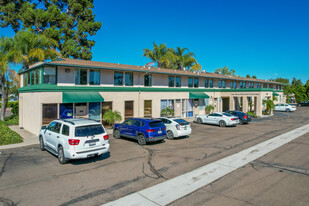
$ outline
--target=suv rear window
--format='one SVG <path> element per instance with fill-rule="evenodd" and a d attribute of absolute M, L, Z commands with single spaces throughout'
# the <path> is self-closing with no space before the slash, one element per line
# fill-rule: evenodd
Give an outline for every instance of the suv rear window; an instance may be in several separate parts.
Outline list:
<path fill-rule="evenodd" d="M 105 132 L 102 126 L 103 125 L 86 125 L 88 126 L 84 126 L 76 127 L 75 130 L 75 137 L 92 136 L 102 134 Z"/>
<path fill-rule="evenodd" d="M 154 122 L 150 122 L 149 125 L 149 126 L 153 128 L 154 127 L 164 127 L 165 126 L 163 122 L 161 121 L 152 121 Z"/>
<path fill-rule="evenodd" d="M 190 123 L 182 119 L 175 119 L 173 120 L 181 125 L 189 125 Z"/>

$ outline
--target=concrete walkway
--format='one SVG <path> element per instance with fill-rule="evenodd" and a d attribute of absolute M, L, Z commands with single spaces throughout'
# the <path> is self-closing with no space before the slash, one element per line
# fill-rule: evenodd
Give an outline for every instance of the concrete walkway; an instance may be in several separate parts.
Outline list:
<path fill-rule="evenodd" d="M 16 132 L 23 138 L 23 142 L 22 143 L 18 143 L 14 144 L 4 145 L 0 146 L 0 151 L 4 149 L 8 149 L 22 147 L 31 145 L 35 144 L 39 144 L 38 137 L 38 136 L 31 133 L 23 129 L 20 129 L 18 125 L 13 125 L 8 127 L 10 128 L 10 129 Z"/>

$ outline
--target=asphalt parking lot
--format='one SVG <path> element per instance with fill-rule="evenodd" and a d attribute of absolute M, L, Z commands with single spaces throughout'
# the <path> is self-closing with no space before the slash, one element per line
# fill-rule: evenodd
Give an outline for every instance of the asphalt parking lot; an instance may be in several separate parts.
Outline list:
<path fill-rule="evenodd" d="M 141 147 L 134 140 L 122 139 L 118 140 L 111 138 L 111 144 L 110 153 L 91 159 L 71 161 L 68 165 L 59 165 L 57 158 L 46 151 L 40 151 L 39 145 L 35 145 L 21 148 L 3 150 L 0 156 L 0 204 L 15 205 L 66 205 L 97 205 L 108 202 L 182 174 L 214 161 L 230 155 L 273 137 L 309 123 L 309 108 L 302 107 L 293 113 L 277 112 L 273 117 L 255 120 L 251 124 L 222 128 L 217 126 L 192 124 L 193 132 L 191 136 L 148 145 Z M 183 199 L 173 203 L 179 205 L 188 205 L 191 199 Z M 300 159 L 302 168 L 309 168 L 308 162 Z M 231 180 L 226 187 L 233 188 L 234 184 Z M 309 147 L 302 146 L 299 150 L 305 150 Z M 246 171 L 245 173 L 254 172 L 250 165 L 251 170 Z M 251 173 L 247 177 L 254 179 Z M 278 153 L 278 158 L 283 154 Z"/>

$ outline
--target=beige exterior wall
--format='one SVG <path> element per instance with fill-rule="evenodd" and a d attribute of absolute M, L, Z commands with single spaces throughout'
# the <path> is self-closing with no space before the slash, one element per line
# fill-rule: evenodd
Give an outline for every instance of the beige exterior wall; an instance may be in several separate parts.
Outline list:
<path fill-rule="evenodd" d="M 71 67 L 58 67 L 58 77 L 57 81 L 59 86 L 74 86 L 75 84 L 75 69 Z M 70 72 L 65 72 L 66 69 L 70 70 L 68 71 Z"/>

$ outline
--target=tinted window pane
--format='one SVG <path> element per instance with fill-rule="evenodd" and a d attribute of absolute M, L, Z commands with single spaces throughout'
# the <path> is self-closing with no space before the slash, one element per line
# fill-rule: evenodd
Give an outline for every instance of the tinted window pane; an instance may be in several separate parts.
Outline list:
<path fill-rule="evenodd" d="M 193 78 L 188 78 L 188 87 L 193 87 Z"/>
<path fill-rule="evenodd" d="M 133 73 L 129 72 L 131 73 L 127 73 L 126 71 L 125 76 L 125 85 L 128 86 L 133 86 Z"/>
<path fill-rule="evenodd" d="M 117 86 L 122 86 L 123 84 L 123 73 L 121 72 L 114 72 L 114 85 Z"/>
<path fill-rule="evenodd" d="M 190 123 L 185 120 L 181 119 L 174 119 L 174 121 L 175 121 L 181 125 L 189 125 Z"/>
<path fill-rule="evenodd" d="M 228 116 L 232 116 L 232 115 L 227 113 L 223 113 L 223 115 Z"/>
<path fill-rule="evenodd" d="M 65 125 L 63 125 L 62 130 L 62 134 L 66 136 L 69 136 L 69 126 Z"/>
<path fill-rule="evenodd" d="M 75 84 L 78 85 L 87 85 L 87 69 L 77 69 L 76 67 L 75 72 Z"/>
<path fill-rule="evenodd" d="M 197 88 L 199 87 L 199 79 L 198 78 L 194 78 L 194 87 Z"/>
<path fill-rule="evenodd" d="M 30 73 L 31 79 L 31 85 L 34 85 L 34 77 L 35 75 L 33 69 Z"/>
<path fill-rule="evenodd" d="M 181 87 L 181 77 L 176 77 L 176 87 Z"/>
<path fill-rule="evenodd" d="M 43 124 L 47 124 L 56 119 L 57 119 L 57 104 L 43 104 L 42 107 L 42 120 Z"/>
<path fill-rule="evenodd" d="M 144 76 L 144 86 L 152 86 L 152 75 L 148 74 Z"/>
<path fill-rule="evenodd" d="M 94 103 L 89 103 L 89 119 L 98 120 L 100 120 L 100 111 L 101 113 L 100 103 L 98 102 L 92 102 Z"/>
<path fill-rule="evenodd" d="M 47 130 L 52 131 L 54 131 L 57 123 L 56 122 L 52 122 L 48 125 Z"/>
<path fill-rule="evenodd" d="M 52 67 L 45 67 L 43 70 L 43 83 L 46 84 L 55 84 L 56 82 L 56 68 Z"/>
<path fill-rule="evenodd" d="M 151 122 L 150 121 L 149 126 L 153 128 L 156 127 L 164 127 L 165 126 L 163 122 L 161 121 L 154 121 L 156 122 Z"/>
<path fill-rule="evenodd" d="M 37 68 L 35 71 L 35 75 L 34 84 L 39 84 L 39 71 Z"/>
<path fill-rule="evenodd" d="M 152 101 L 150 100 L 144 100 L 144 117 L 152 117 Z"/>
<path fill-rule="evenodd" d="M 61 123 L 56 123 L 56 125 L 54 130 L 55 131 L 53 132 L 60 133 L 61 125 Z"/>
<path fill-rule="evenodd" d="M 213 88 L 213 79 L 211 79 L 210 78 L 209 83 L 210 88 Z"/>
<path fill-rule="evenodd" d="M 86 126 L 76 127 L 75 130 L 75 136 L 78 137 L 84 137 L 97 135 L 102 134 L 105 132 L 102 126 L 103 125 L 88 125 Z"/>
<path fill-rule="evenodd" d="M 73 118 L 73 103 L 66 103 L 64 104 L 60 104 L 60 114 L 59 112 L 60 119 Z"/>
<path fill-rule="evenodd" d="M 205 88 L 208 88 L 209 87 L 209 83 L 208 79 L 205 79 Z"/>
<path fill-rule="evenodd" d="M 98 70 L 90 69 L 89 80 L 89 84 L 92 85 L 100 85 L 100 70 Z"/>
<path fill-rule="evenodd" d="M 175 86 L 174 77 L 173 76 L 169 76 L 168 79 L 168 86 L 170 87 L 174 87 Z"/>
<path fill-rule="evenodd" d="M 218 87 L 221 88 L 222 87 L 221 82 L 223 81 L 219 80 L 218 83 Z"/>
<path fill-rule="evenodd" d="M 226 83 L 223 79 L 222 83 L 222 87 L 225 88 L 226 88 Z"/>

